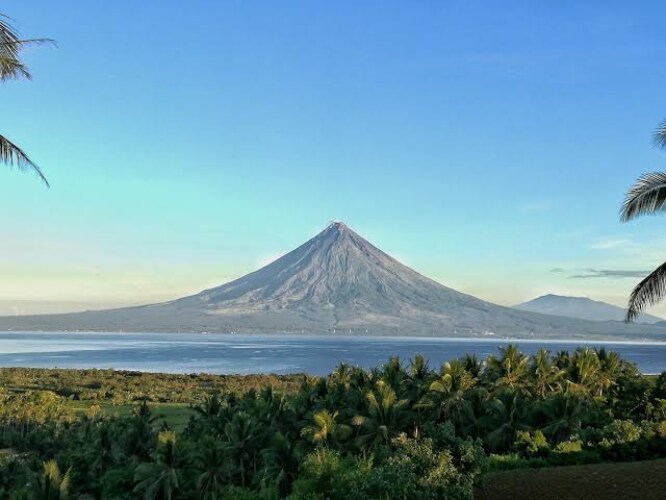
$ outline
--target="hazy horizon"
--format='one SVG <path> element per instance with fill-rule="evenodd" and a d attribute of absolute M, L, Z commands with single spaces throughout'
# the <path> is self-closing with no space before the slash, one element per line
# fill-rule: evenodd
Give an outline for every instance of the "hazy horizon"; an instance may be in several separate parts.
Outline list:
<path fill-rule="evenodd" d="M 640 5 L 561 2 L 555 5 L 510 1 L 492 7 L 461 2 L 410 4 L 391 2 L 312 4 L 208 3 L 204 9 L 183 9 L 180 3 L 165 1 L 158 7 L 122 0 L 109 5 L 8 0 L 3 7 L 24 35 L 54 37 L 59 48 L 33 47 L 24 54 L 35 80 L 5 83 L 0 98 L 8 120 L 6 135 L 22 146 L 45 171 L 53 187 L 46 191 L 33 176 L 2 169 L 0 188 L 5 205 L 5 240 L 0 252 L 0 308 L 100 308 L 157 302 L 188 295 L 247 274 L 308 240 L 333 219 L 341 219 L 374 244 L 421 273 L 445 285 L 498 304 L 513 305 L 548 293 L 588 297 L 622 307 L 640 276 L 664 261 L 663 219 L 651 218 L 620 225 L 617 213 L 625 191 L 642 172 L 662 169 L 666 156 L 650 146 L 651 131 L 664 117 L 659 105 L 666 70 L 654 63 L 666 48 L 661 22 L 666 6 L 652 1 Z M 173 36 L 173 25 L 192 36 Z M 646 311 L 666 315 L 666 305 Z"/>

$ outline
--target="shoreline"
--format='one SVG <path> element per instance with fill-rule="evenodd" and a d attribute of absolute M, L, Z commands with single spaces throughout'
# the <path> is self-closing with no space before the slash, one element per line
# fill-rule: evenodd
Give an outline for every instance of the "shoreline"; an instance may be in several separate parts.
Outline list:
<path fill-rule="evenodd" d="M 189 372 L 185 371 L 179 372 L 175 372 L 155 371 L 147 369 L 133 369 L 106 367 L 99 368 L 89 367 L 71 368 L 73 367 L 36 367 L 15 365 L 0 366 L 0 372 L 3 370 L 33 370 L 46 371 L 69 372 L 111 372 L 115 374 L 139 374 L 169 376 L 199 377 L 243 378 L 248 379 L 265 377 L 284 378 L 313 377 L 322 378 L 326 377 L 331 373 L 323 374 L 316 374 L 304 372 L 290 372 L 286 373 L 264 372 L 240 373 Z M 647 377 L 658 377 L 662 372 L 644 372 L 639 370 L 640 374 Z M 370 370 L 358 365 L 350 364 L 348 366 L 362 368 L 365 372 Z"/>
<path fill-rule="evenodd" d="M 264 333 L 210 332 L 171 332 L 109 331 L 88 330 L 74 331 L 45 330 L 1 330 L 0 335 L 120 335 L 125 336 L 142 335 L 196 336 L 207 337 L 211 336 L 220 337 L 245 338 L 273 338 L 278 337 L 286 339 L 338 339 L 351 340 L 356 339 L 366 341 L 386 339 L 406 341 L 417 341 L 467 342 L 471 341 L 489 343 L 495 342 L 502 343 L 536 343 L 557 344 L 572 343 L 577 344 L 600 343 L 615 345 L 666 345 L 666 340 L 639 339 L 635 340 L 627 339 L 618 340 L 612 337 L 595 337 L 591 338 L 577 337 L 536 338 L 532 337 L 512 337 L 485 335 L 473 336 L 424 336 L 420 335 L 410 336 L 394 334 L 346 334 L 331 333 L 327 334 L 315 333 Z"/>

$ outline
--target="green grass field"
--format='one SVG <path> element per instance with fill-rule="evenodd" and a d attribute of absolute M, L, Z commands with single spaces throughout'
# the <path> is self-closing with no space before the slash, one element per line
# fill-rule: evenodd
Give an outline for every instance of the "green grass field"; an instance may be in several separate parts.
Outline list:
<path fill-rule="evenodd" d="M 498 472 L 487 476 L 481 485 L 476 488 L 474 494 L 475 500 L 634 500 L 662 500 L 666 498 L 666 459 L 626 463 L 608 463 L 588 465 L 553 467 L 546 468 Z"/>
<path fill-rule="evenodd" d="M 181 430 L 186 426 L 193 411 L 189 404 L 173 403 L 154 403 L 149 405 L 159 419 L 167 422 L 169 426 L 175 430 Z M 114 405 L 106 403 L 97 403 L 90 401 L 71 401 L 67 404 L 77 413 L 86 413 L 91 406 L 99 406 L 103 414 L 111 416 L 127 416 L 131 414 L 132 410 L 136 405 Z"/>

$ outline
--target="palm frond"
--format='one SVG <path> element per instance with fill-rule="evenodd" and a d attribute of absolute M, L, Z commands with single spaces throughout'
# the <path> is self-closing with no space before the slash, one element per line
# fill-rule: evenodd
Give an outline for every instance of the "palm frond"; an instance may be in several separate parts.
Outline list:
<path fill-rule="evenodd" d="M 666 120 L 663 120 L 654 131 L 653 138 L 655 145 L 661 148 L 666 148 Z"/>
<path fill-rule="evenodd" d="M 351 424 L 355 426 L 361 426 L 365 425 L 370 421 L 367 417 L 359 415 L 357 415 L 352 418 Z"/>
<path fill-rule="evenodd" d="M 19 33 L 11 24 L 12 19 L 10 17 L 0 14 L 0 53 L 8 53 L 16 56 L 21 49 L 28 45 L 39 44 L 55 44 L 54 40 L 45 38 L 22 39 Z"/>
<path fill-rule="evenodd" d="M 19 56 L 19 52 L 27 46 L 31 45 L 48 44 L 56 45 L 53 40 L 45 38 L 25 39 L 21 39 L 20 35 L 10 24 L 11 19 L 4 15 L 0 14 L 0 81 L 11 79 L 15 79 L 23 77 L 29 79 L 32 77 L 27 69 L 21 62 Z"/>
<path fill-rule="evenodd" d="M 0 81 L 7 80 L 16 80 L 22 78 L 31 79 L 31 75 L 26 66 L 16 59 L 0 55 Z"/>
<path fill-rule="evenodd" d="M 653 305 L 661 301 L 666 293 L 666 261 L 640 282 L 633 290 L 630 296 L 625 321 L 630 322 L 634 320 L 647 305 Z"/>
<path fill-rule="evenodd" d="M 659 212 L 666 211 L 666 172 L 654 172 L 642 175 L 630 189 L 627 193 L 620 212 L 621 221 L 626 222 L 642 215 L 652 214 Z"/>
<path fill-rule="evenodd" d="M 31 39 L 16 39 L 0 41 L 0 50 L 8 53 L 12 53 L 16 55 L 24 48 L 30 45 L 42 45 L 46 44 L 49 45 L 58 46 L 55 40 L 48 38 L 33 38 Z M 0 40 L 2 40 L 2 36 L 0 34 Z"/>
<path fill-rule="evenodd" d="M 61 498 L 65 498 L 66 497 L 69 490 L 71 479 L 71 468 L 69 468 L 65 473 L 60 483 L 59 488 L 59 493 L 61 494 Z"/>
<path fill-rule="evenodd" d="M 46 185 L 48 187 L 50 187 L 49 183 L 39 167 L 34 163 L 30 159 L 21 149 L 6 138 L 0 134 L 0 162 L 11 166 L 15 166 L 20 170 L 25 170 L 29 169 L 33 170 Z"/>

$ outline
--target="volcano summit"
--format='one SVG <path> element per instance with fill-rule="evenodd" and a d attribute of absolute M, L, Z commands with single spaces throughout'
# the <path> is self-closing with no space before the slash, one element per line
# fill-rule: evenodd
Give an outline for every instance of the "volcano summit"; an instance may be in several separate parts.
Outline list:
<path fill-rule="evenodd" d="M 198 294 L 159 304 L 109 310 L 53 315 L 0 317 L 0 330 L 58 330 L 194 332 L 333 333 L 413 335 L 434 336 L 507 335 L 519 337 L 618 337 L 665 338 L 666 329 L 644 325 L 628 325 L 618 322 L 594 322 L 522 311 L 489 303 L 446 287 L 410 269 L 374 246 L 342 223 L 336 222 L 299 247 L 259 270 L 223 285 L 203 291 Z"/>

